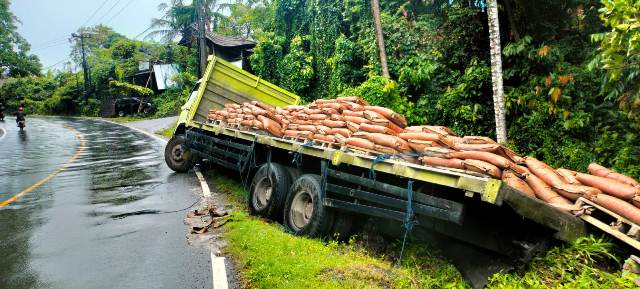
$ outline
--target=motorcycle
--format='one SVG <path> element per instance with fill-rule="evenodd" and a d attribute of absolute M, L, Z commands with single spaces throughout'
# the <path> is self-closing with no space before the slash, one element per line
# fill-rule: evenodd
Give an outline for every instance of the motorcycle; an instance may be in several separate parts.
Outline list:
<path fill-rule="evenodd" d="M 18 122 L 18 126 L 20 129 L 20 131 L 23 131 L 26 125 L 26 124 L 25 120 L 21 120 L 19 121 Z"/>

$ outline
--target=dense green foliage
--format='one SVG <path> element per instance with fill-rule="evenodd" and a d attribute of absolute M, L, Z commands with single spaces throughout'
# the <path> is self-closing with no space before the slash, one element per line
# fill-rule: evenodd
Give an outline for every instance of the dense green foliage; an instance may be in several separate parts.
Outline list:
<path fill-rule="evenodd" d="M 387 106 L 406 115 L 413 124 L 429 123 L 449 126 L 459 134 L 495 136 L 494 126 L 486 14 L 476 1 L 391 1 L 382 3 L 382 23 L 385 36 L 391 81 L 380 77 L 379 67 L 369 1 L 353 0 L 313 1 L 282 0 L 271 3 L 275 10 L 269 26 L 261 18 L 258 46 L 251 58 L 254 72 L 269 80 L 293 90 L 307 100 L 338 95 L 362 95 L 374 104 Z M 637 1 L 625 0 L 595 1 L 583 0 L 561 1 L 532 1 L 508 0 L 509 7 L 500 1 L 505 88 L 510 146 L 522 154 L 535 156 L 557 167 L 585 170 L 589 162 L 596 161 L 636 177 L 640 177 L 640 140 L 638 136 L 638 123 L 628 117 L 636 117 L 638 102 L 638 38 Z M 301 74 L 282 73 L 282 68 L 289 66 L 299 67 L 311 59 L 310 80 L 300 81 Z M 300 47 L 294 39 L 304 40 Z"/>
<path fill-rule="evenodd" d="M 608 32 L 593 35 L 593 39 L 600 42 L 599 54 L 592 63 L 607 71 L 604 79 L 603 91 L 609 99 L 617 99 L 620 103 L 620 108 L 629 113 L 629 117 L 640 122 L 640 66 L 640 1 L 628 0 L 604 0 L 601 10 L 601 19 L 609 30 Z"/>
<path fill-rule="evenodd" d="M 190 93 L 196 79 L 194 72 L 195 62 L 192 50 L 173 44 L 161 44 L 128 39 L 105 26 L 97 26 L 89 28 L 81 28 L 78 33 L 92 34 L 90 38 L 85 39 L 88 61 L 90 69 L 90 90 L 85 100 L 83 71 L 75 73 L 63 71 L 51 72 L 38 76 L 9 79 L 7 83 L 0 88 L 0 95 L 8 105 L 8 110 L 13 110 L 20 103 L 24 103 L 29 114 L 78 114 L 92 116 L 97 116 L 105 103 L 121 97 L 138 97 L 151 102 L 156 107 L 156 114 L 160 116 L 175 115 Z M 144 85 L 138 81 L 139 85 L 133 84 L 133 78 L 139 71 L 139 64 L 145 60 L 152 64 L 165 63 L 176 63 L 183 70 L 175 78 L 176 85 L 158 95 L 148 87 L 148 79 L 143 79 Z M 71 58 L 77 63 L 81 63 L 81 49 L 79 41 L 72 48 Z"/>
<path fill-rule="evenodd" d="M 557 247 L 547 252 L 545 256 L 538 257 L 528 265 L 527 269 L 515 274 L 500 273 L 493 276 L 487 288 L 622 288 L 637 288 L 634 282 L 635 275 L 628 272 L 622 272 L 610 273 L 606 270 L 613 266 L 614 270 L 619 266 L 619 261 L 612 253 L 613 245 L 601 239 L 596 239 L 592 237 L 585 237 L 563 247 Z"/>
<path fill-rule="evenodd" d="M 32 75 L 36 75 L 40 73 L 41 65 L 37 56 L 29 53 L 30 45 L 17 31 L 16 23 L 19 20 L 10 12 L 10 0 L 0 0 L 0 75 L 5 74 L 15 77 L 19 77 Z"/>

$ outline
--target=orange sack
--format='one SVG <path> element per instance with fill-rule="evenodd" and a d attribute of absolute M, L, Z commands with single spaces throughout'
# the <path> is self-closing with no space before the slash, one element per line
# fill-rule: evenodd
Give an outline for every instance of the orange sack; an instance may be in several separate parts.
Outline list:
<path fill-rule="evenodd" d="M 601 194 L 592 200 L 597 204 L 605 208 L 610 210 L 619 215 L 624 217 L 632 222 L 636 224 L 640 224 L 640 210 L 627 202 L 618 198 L 604 194 Z"/>
<path fill-rule="evenodd" d="M 492 164 L 502 169 L 506 169 L 517 166 L 510 160 L 503 157 L 489 152 L 475 151 L 456 151 L 451 153 L 452 158 L 468 159 L 472 159 L 484 161 Z"/>
<path fill-rule="evenodd" d="M 322 123 L 325 126 L 333 128 L 341 128 L 346 127 L 346 123 L 343 121 L 327 120 L 323 120 Z"/>
<path fill-rule="evenodd" d="M 453 159 L 441 158 L 437 157 L 423 156 L 424 157 L 420 157 L 420 161 L 425 165 L 434 166 L 445 167 L 459 169 L 464 169 L 464 165 L 463 160 L 459 159 Z"/>
<path fill-rule="evenodd" d="M 623 183 L 636 187 L 640 187 L 640 183 L 632 178 L 616 172 L 610 169 L 600 165 L 596 163 L 590 163 L 588 167 L 588 171 L 592 174 L 598 176 L 604 177 L 616 180 Z"/>
<path fill-rule="evenodd" d="M 261 115 L 260 116 L 259 114 L 258 119 L 262 124 L 263 128 L 273 135 L 280 137 L 284 136 L 283 135 L 282 129 L 280 125 L 275 121 L 271 119 Z"/>
<path fill-rule="evenodd" d="M 336 135 L 340 135 L 347 138 L 350 137 L 351 137 L 352 133 L 349 129 L 345 128 L 336 128 L 334 127 L 329 130 L 328 134 Z"/>
<path fill-rule="evenodd" d="M 588 199 L 592 199 L 602 192 L 599 189 L 587 186 L 579 185 L 568 184 L 558 184 L 552 187 L 556 192 L 566 198 L 574 201 L 578 199 L 579 197 L 583 197 Z"/>
<path fill-rule="evenodd" d="M 416 132 L 402 132 L 404 133 L 399 133 L 398 136 L 399 137 L 406 140 L 412 140 L 431 141 L 436 142 L 440 141 L 440 135 L 434 133 Z"/>
<path fill-rule="evenodd" d="M 516 175 L 515 173 L 509 170 L 505 170 L 502 175 L 502 179 L 506 184 L 532 198 L 536 198 L 535 193 L 527 183 Z"/>
<path fill-rule="evenodd" d="M 422 126 L 423 130 L 423 131 L 427 132 L 438 133 L 436 134 L 447 135 L 456 136 L 456 135 L 452 130 L 447 127 L 441 126 L 434 126 L 424 125 L 426 126 Z"/>
<path fill-rule="evenodd" d="M 347 139 L 345 142 L 348 146 L 350 146 L 358 148 L 363 148 L 369 150 L 374 150 L 375 144 L 367 139 L 352 137 Z"/>
<path fill-rule="evenodd" d="M 411 139 L 413 140 L 408 140 L 408 143 L 411 148 L 415 151 L 419 153 L 423 152 L 426 148 L 433 147 L 442 147 L 442 145 L 438 142 L 431 141 L 415 140 Z"/>
<path fill-rule="evenodd" d="M 350 116 L 344 116 L 344 120 L 348 122 L 352 122 L 358 124 L 364 123 L 368 122 L 368 120 L 364 118 L 360 117 Z"/>
<path fill-rule="evenodd" d="M 557 174 L 555 170 L 544 163 L 532 157 L 525 157 L 525 161 L 527 166 L 529 170 L 539 178 L 543 180 L 544 182 L 550 186 L 553 186 L 565 183 L 565 182 L 561 176 Z"/>
<path fill-rule="evenodd" d="M 379 133 L 369 133 L 365 135 L 365 137 L 376 144 L 389 147 L 399 151 L 406 152 L 411 150 L 407 142 L 400 138 L 395 136 Z"/>
<path fill-rule="evenodd" d="M 324 120 L 329 118 L 329 116 L 324 114 L 310 114 L 309 116 L 309 120 L 315 121 L 318 120 Z"/>
<path fill-rule="evenodd" d="M 403 128 L 407 127 L 407 122 L 405 118 L 401 115 L 388 108 L 376 106 L 366 106 L 364 107 L 365 111 L 374 111 L 391 121 L 401 128 Z"/>
<path fill-rule="evenodd" d="M 564 179 L 564 181 L 569 184 L 580 185 L 582 184 L 576 179 L 575 175 L 576 173 L 570 170 L 562 168 L 560 168 L 555 171 Z"/>
<path fill-rule="evenodd" d="M 576 179 L 580 182 L 585 185 L 594 187 L 599 189 L 603 192 L 612 196 L 625 200 L 631 200 L 635 196 L 640 194 L 640 189 L 620 182 L 615 180 L 603 177 L 576 172 Z"/>
<path fill-rule="evenodd" d="M 530 174 L 532 175 L 527 176 L 525 180 L 533 190 L 535 193 L 536 197 L 550 204 L 554 204 L 564 206 L 571 206 L 572 204 L 571 202 L 554 191 L 542 180 L 534 174 Z"/>
<path fill-rule="evenodd" d="M 362 98 L 358 96 L 347 96 L 343 97 L 337 97 L 336 99 L 340 102 L 349 102 L 356 103 L 363 106 L 368 106 L 369 104 L 367 101 Z"/>
<path fill-rule="evenodd" d="M 352 116 L 364 118 L 364 111 L 359 111 L 343 110 L 342 113 L 343 116 Z"/>
<path fill-rule="evenodd" d="M 497 153 L 500 148 L 500 145 L 496 144 L 469 144 L 455 143 L 453 147 L 455 149 L 461 151 L 482 151 L 494 153 Z"/>
<path fill-rule="evenodd" d="M 464 167 L 466 170 L 473 171 L 488 175 L 492 177 L 497 179 L 501 179 L 502 171 L 496 166 L 490 163 L 484 161 L 473 159 L 467 159 L 463 161 Z"/>
<path fill-rule="evenodd" d="M 346 110 L 355 111 L 362 111 L 364 110 L 364 106 L 360 104 L 352 102 L 345 101 L 341 101 L 340 103 L 339 101 L 340 109 L 338 110 L 342 111 Z"/>
<path fill-rule="evenodd" d="M 315 134 L 313 137 L 314 140 L 318 141 L 322 141 L 332 143 L 336 142 L 335 141 L 335 137 L 331 135 L 325 135 Z"/>
<path fill-rule="evenodd" d="M 496 144 L 496 141 L 488 137 L 478 136 L 465 136 L 462 138 L 462 142 L 466 144 Z"/>
<path fill-rule="evenodd" d="M 310 139 L 314 137 L 314 135 L 312 132 L 306 131 L 286 130 L 284 132 L 284 136 L 296 138 L 303 138 Z"/>
<path fill-rule="evenodd" d="M 382 133 L 384 134 L 395 135 L 395 132 L 391 131 L 388 127 L 384 126 L 377 125 L 364 123 L 359 126 L 359 129 L 366 132 L 375 133 Z"/>
<path fill-rule="evenodd" d="M 394 155 L 399 154 L 399 152 L 393 148 L 376 144 L 375 146 L 374 144 L 374 150 L 381 153 L 390 154 Z"/>

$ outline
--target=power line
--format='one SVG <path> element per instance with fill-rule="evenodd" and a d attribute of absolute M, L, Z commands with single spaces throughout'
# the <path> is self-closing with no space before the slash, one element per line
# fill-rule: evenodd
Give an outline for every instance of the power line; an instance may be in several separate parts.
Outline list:
<path fill-rule="evenodd" d="M 120 10 L 115 14 L 107 21 L 104 23 L 107 24 L 107 25 L 123 12 L 129 5 L 133 3 L 133 0 L 130 0 L 127 4 L 123 6 L 121 10 Z"/>
<path fill-rule="evenodd" d="M 36 47 L 31 49 L 32 52 L 44 50 L 58 46 L 60 46 L 65 44 L 69 41 L 66 39 L 62 40 L 61 40 L 56 43 L 52 43 L 48 45 L 44 46 Z"/>
<path fill-rule="evenodd" d="M 71 57 L 66 57 L 66 58 L 58 62 L 56 62 L 56 63 L 45 68 L 44 69 L 44 70 L 48 70 L 54 67 L 59 65 L 68 60 L 70 60 Z"/>
<path fill-rule="evenodd" d="M 91 15 L 81 26 L 82 27 L 87 25 L 96 15 L 105 5 L 106 3 L 110 1 L 111 0 L 106 0 L 102 2 L 102 3 Z"/>
<path fill-rule="evenodd" d="M 98 24 L 118 5 L 121 1 L 122 0 L 117 0 L 114 5 L 109 8 L 106 13 L 101 16 L 95 23 Z"/>

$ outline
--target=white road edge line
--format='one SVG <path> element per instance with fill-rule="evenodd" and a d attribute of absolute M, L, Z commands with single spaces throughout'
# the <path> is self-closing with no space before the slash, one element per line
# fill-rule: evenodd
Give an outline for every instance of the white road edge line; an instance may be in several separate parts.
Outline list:
<path fill-rule="evenodd" d="M 214 252 L 210 251 L 212 271 L 213 285 L 213 289 L 228 289 L 228 283 L 226 271 L 225 258 L 216 256 Z M 209 187 L 201 171 L 195 166 L 194 170 L 202 188 L 203 195 L 206 197 L 211 197 L 211 192 Z"/>

